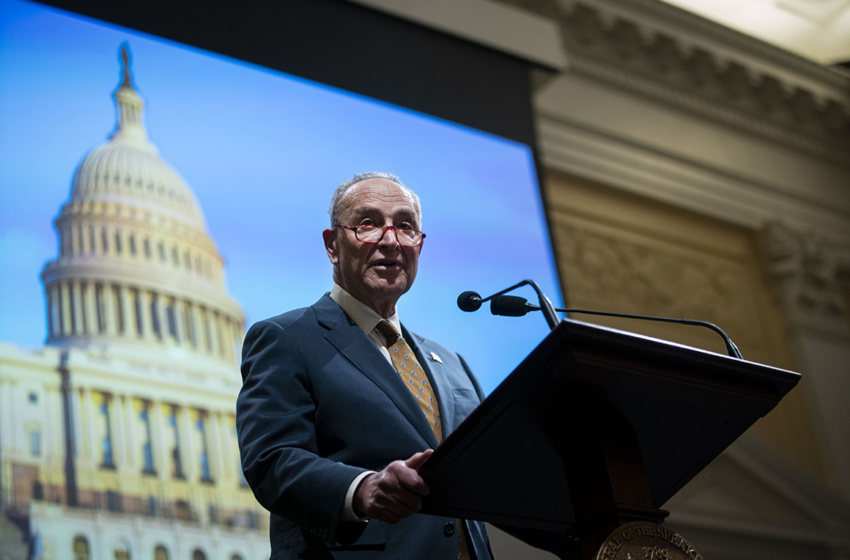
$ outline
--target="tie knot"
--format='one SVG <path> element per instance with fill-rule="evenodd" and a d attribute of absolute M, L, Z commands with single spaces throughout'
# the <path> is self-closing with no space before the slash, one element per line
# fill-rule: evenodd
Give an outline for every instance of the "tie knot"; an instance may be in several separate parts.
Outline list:
<path fill-rule="evenodd" d="M 383 334 L 386 340 L 386 345 L 389 347 L 393 346 L 401 337 L 393 324 L 387 320 L 381 320 L 376 327 L 381 334 Z"/>

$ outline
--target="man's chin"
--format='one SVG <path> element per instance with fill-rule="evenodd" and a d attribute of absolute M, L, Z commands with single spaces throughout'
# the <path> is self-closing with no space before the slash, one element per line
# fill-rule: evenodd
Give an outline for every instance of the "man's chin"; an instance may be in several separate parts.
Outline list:
<path fill-rule="evenodd" d="M 409 284 L 404 276 L 394 278 L 379 278 L 366 284 L 367 289 L 376 297 L 383 299 L 397 299 L 407 291 Z"/>

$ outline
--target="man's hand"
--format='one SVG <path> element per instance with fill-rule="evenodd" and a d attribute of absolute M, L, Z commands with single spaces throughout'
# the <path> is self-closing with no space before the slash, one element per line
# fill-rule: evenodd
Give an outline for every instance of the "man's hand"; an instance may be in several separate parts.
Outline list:
<path fill-rule="evenodd" d="M 358 486 L 353 497 L 353 509 L 358 516 L 376 519 L 392 524 L 398 523 L 401 519 L 409 516 L 421 509 L 421 497 L 428 494 L 429 489 L 416 470 L 432 453 L 432 448 L 423 452 L 417 453 L 405 461 L 395 461 L 379 472 L 365 477 Z"/>

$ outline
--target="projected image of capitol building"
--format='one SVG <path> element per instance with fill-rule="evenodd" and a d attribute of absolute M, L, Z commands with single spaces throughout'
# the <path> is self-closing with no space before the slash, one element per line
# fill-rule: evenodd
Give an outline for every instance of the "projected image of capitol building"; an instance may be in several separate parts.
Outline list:
<path fill-rule="evenodd" d="M 149 141 L 143 119 L 143 103 L 132 83 L 127 49 L 123 49 L 123 80 L 114 94 L 118 111 L 118 127 L 106 143 L 94 149 L 77 168 L 70 197 L 55 222 L 59 238 L 59 257 L 45 266 L 42 276 L 46 292 L 48 333 L 47 346 L 35 352 L 0 342 L 0 559 L 46 559 L 259 560 L 268 558 L 268 515 L 256 502 L 242 477 L 235 431 L 235 401 L 241 382 L 238 367 L 245 320 L 239 305 L 227 295 L 222 259 L 208 234 L 201 209 L 190 187 L 159 157 L 157 148 Z"/>

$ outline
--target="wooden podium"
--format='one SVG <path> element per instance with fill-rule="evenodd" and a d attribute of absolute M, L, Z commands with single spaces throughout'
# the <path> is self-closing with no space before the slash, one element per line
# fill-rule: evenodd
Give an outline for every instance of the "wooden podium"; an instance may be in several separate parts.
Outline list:
<path fill-rule="evenodd" d="M 609 534 L 619 526 L 635 521 L 662 522 L 667 513 L 659 508 L 757 420 L 768 413 L 800 380 L 799 374 L 630 333 L 565 319 L 493 392 L 442 444 L 420 469 L 431 491 L 425 500 L 422 512 L 484 521 L 511 526 L 562 532 L 580 539 L 584 557 L 591 559 Z"/>

